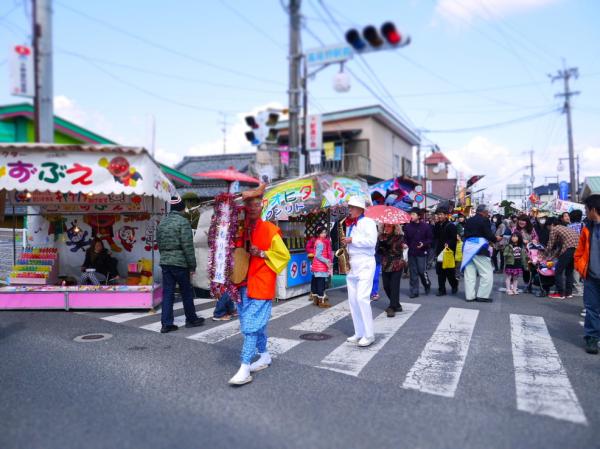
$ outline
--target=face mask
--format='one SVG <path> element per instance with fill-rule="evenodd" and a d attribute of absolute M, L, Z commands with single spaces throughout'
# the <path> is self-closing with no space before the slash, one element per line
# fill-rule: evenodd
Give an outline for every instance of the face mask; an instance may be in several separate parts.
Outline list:
<path fill-rule="evenodd" d="M 540 224 L 544 225 L 546 222 L 546 220 L 545 219 L 541 219 L 539 220 Z"/>
<path fill-rule="evenodd" d="M 497 222 L 497 219 L 495 219 L 491 220 L 495 223 Z"/>

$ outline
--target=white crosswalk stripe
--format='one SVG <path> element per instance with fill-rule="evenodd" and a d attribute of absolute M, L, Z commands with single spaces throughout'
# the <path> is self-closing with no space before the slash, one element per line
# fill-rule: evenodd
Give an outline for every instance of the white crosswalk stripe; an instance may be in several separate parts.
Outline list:
<path fill-rule="evenodd" d="M 350 314 L 349 304 L 346 300 L 340 303 L 315 315 L 296 325 L 291 327 L 292 330 L 297 330 L 311 332 L 322 332 Z"/>
<path fill-rule="evenodd" d="M 140 326 L 141 329 L 150 330 L 150 331 L 159 332 L 162 326 L 161 321 L 157 321 L 146 325 Z M 213 308 L 203 310 L 195 312 L 199 318 L 207 319 L 213 316 Z M 174 324 L 178 326 L 184 326 L 186 321 L 185 315 L 182 315 L 174 317 Z"/>
<path fill-rule="evenodd" d="M 468 350 L 472 334 L 478 314 L 477 310 L 457 308 L 450 308 L 427 343 L 422 353 L 407 375 L 402 387 L 447 397 L 453 397 L 457 388 Z"/>
<path fill-rule="evenodd" d="M 212 344 L 217 343 L 240 333 L 240 325 L 237 320 L 234 322 L 230 322 L 186 337 L 190 339 Z M 306 301 L 306 297 L 302 297 L 273 307 L 270 321 L 274 320 L 307 306 L 312 303 Z"/>
<path fill-rule="evenodd" d="M 587 424 L 587 420 L 569 380 L 567 374 L 542 317 L 511 314 L 510 318 L 513 361 L 515 369 L 515 374 L 517 401 L 517 409 L 531 413 L 544 415 L 581 424 Z"/>
<path fill-rule="evenodd" d="M 552 417 L 564 421 L 586 425 L 588 421 L 569 379 L 567 373 L 542 317 L 511 314 L 510 319 L 511 349 L 514 367 L 508 367 L 514 376 L 516 388 L 516 409 L 532 414 Z M 403 388 L 450 398 L 455 397 L 468 357 L 470 345 L 479 315 L 478 310 L 450 306 L 427 341 L 423 350 L 406 374 L 400 373 Z M 295 348 L 299 347 L 289 359 L 298 358 L 298 362 L 317 368 L 333 371 L 356 377 L 370 378 L 375 375 L 373 370 L 364 370 L 368 365 L 381 363 L 381 351 L 409 320 L 416 320 L 420 315 L 415 313 L 422 304 L 403 303 L 404 311 L 389 319 L 383 311 L 374 320 L 376 341 L 368 348 L 361 348 L 345 342 L 336 347 L 328 347 L 329 354 L 317 362 L 322 355 L 316 358 L 307 355 L 307 348 L 301 346 L 304 342 L 293 337 L 269 336 L 268 349 L 273 357 L 280 357 Z M 302 318 L 289 325 L 289 331 L 323 332 L 345 319 L 350 319 L 349 303 L 345 300 L 328 309 L 311 308 L 311 316 L 306 319 L 306 313 L 300 314 Z M 212 344 L 216 344 L 240 334 L 240 320 L 207 324 L 206 328 L 189 329 L 181 335 L 191 340 Z M 131 312 L 100 317 L 104 320 L 157 332 L 161 330 L 160 315 L 138 312 Z M 271 321 L 287 316 L 295 317 L 294 313 L 303 310 L 312 304 L 303 297 L 273 305 Z M 198 316 L 209 320 L 213 313 L 213 306 L 196 312 Z M 205 306 L 215 301 L 211 299 L 195 299 L 195 306 Z M 185 326 L 185 314 L 175 316 L 174 325 Z M 183 305 L 179 302 L 173 309 L 182 311 Z M 149 324 L 147 318 L 152 316 L 156 318 Z M 144 318 L 144 322 L 135 324 L 135 320 Z M 277 326 L 275 334 L 281 332 L 281 326 Z M 402 357 L 398 353 L 392 357 Z"/>
<path fill-rule="evenodd" d="M 271 355 L 271 356 L 276 357 L 287 352 L 301 343 L 302 341 L 295 340 L 277 337 L 268 337 L 267 349 Z"/>
<path fill-rule="evenodd" d="M 104 320 L 116 323 L 122 323 L 140 318 L 151 316 L 155 315 L 155 313 L 149 312 L 130 312 L 126 313 L 123 313 L 102 317 L 103 321 Z M 211 298 L 195 298 L 194 301 L 194 305 L 196 306 L 214 302 L 215 300 Z M 183 309 L 183 302 L 179 302 L 173 305 L 173 310 L 175 311 Z"/>
<path fill-rule="evenodd" d="M 374 321 L 375 336 L 376 340 L 371 346 L 364 348 L 357 347 L 357 345 L 345 342 L 323 359 L 317 367 L 339 372 L 357 377 L 363 369 L 369 362 L 389 340 L 408 320 L 420 306 L 419 304 L 403 303 L 403 311 L 396 314 L 395 319 L 390 319 L 385 312 L 381 313 Z"/>

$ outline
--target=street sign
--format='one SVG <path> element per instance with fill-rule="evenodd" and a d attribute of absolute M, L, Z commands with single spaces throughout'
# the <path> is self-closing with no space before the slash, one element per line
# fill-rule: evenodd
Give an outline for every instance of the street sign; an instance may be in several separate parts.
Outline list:
<path fill-rule="evenodd" d="M 306 131 L 306 149 L 309 151 L 317 150 L 321 151 L 323 146 L 322 131 L 322 116 L 317 114 L 307 116 Z"/>
<path fill-rule="evenodd" d="M 26 45 L 16 45 L 11 48 L 9 55 L 10 59 L 10 94 L 15 96 L 34 97 L 34 59 L 32 49 Z"/>
<path fill-rule="evenodd" d="M 334 45 L 311 49 L 306 51 L 306 60 L 308 65 L 321 65 L 345 61 L 353 57 L 353 51 L 350 46 L 343 44 Z"/>

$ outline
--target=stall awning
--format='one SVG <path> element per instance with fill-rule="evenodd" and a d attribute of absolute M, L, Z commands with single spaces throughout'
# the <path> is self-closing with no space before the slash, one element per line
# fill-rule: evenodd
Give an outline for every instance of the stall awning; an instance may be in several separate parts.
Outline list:
<path fill-rule="evenodd" d="M 167 201 L 175 194 L 176 189 L 145 149 L 138 147 L 131 147 L 112 145 L 74 145 L 40 144 L 0 144 L 0 187 L 8 191 L 23 192 L 48 192 L 94 194 L 118 194 L 148 196 Z"/>

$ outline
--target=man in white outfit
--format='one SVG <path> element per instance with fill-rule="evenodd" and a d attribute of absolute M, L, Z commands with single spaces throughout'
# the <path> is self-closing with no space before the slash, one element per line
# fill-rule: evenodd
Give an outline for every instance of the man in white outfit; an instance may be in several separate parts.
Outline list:
<path fill-rule="evenodd" d="M 346 237 L 343 242 L 347 245 L 351 268 L 346 278 L 349 303 L 355 331 L 354 335 L 346 340 L 361 347 L 370 346 L 375 341 L 370 296 L 372 288 L 376 264 L 374 256 L 377 242 L 378 233 L 376 223 L 371 219 L 364 216 L 364 212 L 366 207 L 364 198 L 358 197 L 352 197 L 349 201 L 349 216 L 346 220 Z"/>

